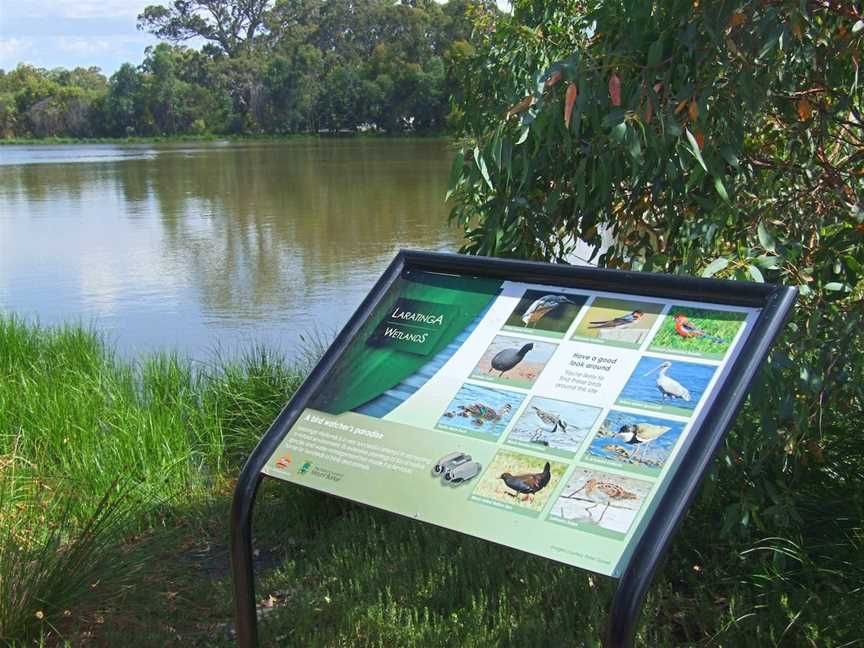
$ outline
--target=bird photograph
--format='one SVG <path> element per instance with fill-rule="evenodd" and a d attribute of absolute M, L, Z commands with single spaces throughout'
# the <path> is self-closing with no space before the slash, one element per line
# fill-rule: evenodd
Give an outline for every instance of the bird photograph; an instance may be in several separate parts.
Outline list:
<path fill-rule="evenodd" d="M 508 451 L 498 451 L 472 493 L 477 496 L 538 511 L 543 508 L 566 470 L 566 464 Z"/>
<path fill-rule="evenodd" d="M 534 344 L 529 342 L 523 345 L 519 348 L 514 347 L 505 349 L 497 353 L 492 359 L 490 363 L 490 372 L 499 371 L 499 378 L 503 376 L 505 372 L 509 371 L 521 363 L 527 353 L 534 349 Z"/>
<path fill-rule="evenodd" d="M 703 338 L 719 344 L 725 344 L 726 340 L 717 336 L 711 335 L 697 325 L 690 322 L 689 318 L 679 313 L 673 316 L 674 328 L 677 334 L 683 338 Z"/>
<path fill-rule="evenodd" d="M 670 399 L 679 399 L 689 402 L 691 398 L 689 390 L 676 380 L 668 375 L 667 373 L 672 366 L 671 362 L 665 361 L 653 369 L 645 373 L 644 376 L 648 376 L 657 371 L 656 386 L 663 400 Z"/>
<path fill-rule="evenodd" d="M 548 485 L 551 478 L 551 465 L 547 460 L 542 472 L 517 475 L 513 475 L 506 471 L 499 476 L 504 483 L 514 493 L 506 492 L 513 497 L 517 497 L 521 493 L 526 501 L 527 499 L 543 489 Z"/>
<path fill-rule="evenodd" d="M 609 328 L 620 328 L 627 327 L 641 320 L 644 314 L 641 310 L 634 310 L 629 313 L 609 320 L 589 321 L 588 329 Z"/>
<path fill-rule="evenodd" d="M 530 447 L 538 445 L 555 450 L 568 458 L 574 456 L 601 412 L 601 408 L 540 397 L 534 397 L 516 420 L 507 437 L 507 444 Z"/>
<path fill-rule="evenodd" d="M 578 314 L 582 306 L 587 300 L 586 296 L 547 292 L 536 290 L 527 290 L 520 300 L 505 324 L 505 330 L 528 332 L 534 334 L 555 337 L 562 337 Z"/>
<path fill-rule="evenodd" d="M 629 530 L 651 489 L 651 483 L 633 478 L 582 468 L 577 468 L 552 506 L 550 515 L 566 521 L 600 527 L 623 534 Z"/>
<path fill-rule="evenodd" d="M 676 353 L 718 359 L 723 358 L 745 320 L 745 313 L 741 312 L 673 306 L 665 318 L 651 343 L 651 350 Z"/>
<path fill-rule="evenodd" d="M 573 334 L 573 338 L 631 348 L 639 346 L 648 334 L 656 321 L 662 308 L 662 304 L 610 298 L 597 298 L 590 306 L 587 312 L 580 320 Z"/>
<path fill-rule="evenodd" d="M 491 343 L 470 375 L 473 379 L 527 388 L 532 386 L 558 346 L 545 342 L 528 340 L 521 338 L 498 335 Z"/>
<path fill-rule="evenodd" d="M 712 365 L 692 363 L 677 360 L 673 361 L 646 356 L 642 358 L 622 390 L 617 400 L 617 404 L 635 407 L 640 407 L 673 414 L 688 415 L 694 410 L 704 394 L 717 367 Z"/>
<path fill-rule="evenodd" d="M 611 410 L 592 439 L 584 458 L 588 462 L 601 463 L 612 461 L 625 467 L 634 467 L 636 472 L 653 476 L 659 475 L 661 469 L 669 457 L 685 426 L 681 422 L 616 410 Z"/>
<path fill-rule="evenodd" d="M 445 431 L 467 433 L 473 436 L 493 441 L 499 438 L 523 400 L 525 395 L 465 383 L 456 394 L 439 419 L 436 427 Z"/>

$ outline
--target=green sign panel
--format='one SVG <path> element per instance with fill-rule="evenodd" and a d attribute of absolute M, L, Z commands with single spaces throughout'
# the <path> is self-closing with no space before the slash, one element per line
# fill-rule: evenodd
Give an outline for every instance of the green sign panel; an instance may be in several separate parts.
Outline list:
<path fill-rule="evenodd" d="M 267 463 L 264 472 L 270 476 L 436 524 L 599 573 L 618 577 L 683 450 L 692 439 L 724 376 L 758 317 L 758 309 L 418 271 L 402 276 L 389 289 Z"/>

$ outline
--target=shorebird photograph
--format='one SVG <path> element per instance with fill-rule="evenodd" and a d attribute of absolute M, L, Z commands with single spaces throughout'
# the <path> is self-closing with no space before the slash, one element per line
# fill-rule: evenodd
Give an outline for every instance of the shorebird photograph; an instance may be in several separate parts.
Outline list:
<path fill-rule="evenodd" d="M 684 423 L 676 421 L 616 410 L 611 410 L 599 427 L 584 457 L 586 461 L 597 463 L 613 461 L 625 468 L 634 468 L 634 472 L 657 476 L 671 453 L 684 428 Z"/>
<path fill-rule="evenodd" d="M 599 416 L 602 408 L 541 397 L 534 397 L 516 420 L 507 436 L 507 443 L 513 445 L 540 446 L 563 452 L 567 457 L 575 454 Z"/>
<path fill-rule="evenodd" d="M 586 303 L 587 298 L 580 295 L 560 293 L 537 290 L 527 290 L 519 301 L 504 326 L 505 330 L 520 331 L 540 335 L 554 337 L 562 337 L 578 314 L 581 308 Z"/>
<path fill-rule="evenodd" d="M 588 526 L 596 526 L 623 534 L 629 530 L 651 488 L 651 483 L 629 477 L 582 468 L 577 468 L 552 506 L 550 515 L 563 520 L 582 523 Z"/>

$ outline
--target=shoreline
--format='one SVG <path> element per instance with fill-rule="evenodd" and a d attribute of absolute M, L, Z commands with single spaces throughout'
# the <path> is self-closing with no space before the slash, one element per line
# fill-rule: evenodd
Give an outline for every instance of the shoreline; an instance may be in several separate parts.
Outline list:
<path fill-rule="evenodd" d="M 25 138 L 10 138 L 0 139 L 0 146 L 48 146 L 71 145 L 138 145 L 184 143 L 223 143 L 270 142 L 277 143 L 295 141 L 331 139 L 373 139 L 396 140 L 416 140 L 455 139 L 454 135 L 443 131 L 425 134 L 405 133 L 336 132 L 280 134 L 219 134 L 152 136 L 73 138 L 67 137 Z"/>

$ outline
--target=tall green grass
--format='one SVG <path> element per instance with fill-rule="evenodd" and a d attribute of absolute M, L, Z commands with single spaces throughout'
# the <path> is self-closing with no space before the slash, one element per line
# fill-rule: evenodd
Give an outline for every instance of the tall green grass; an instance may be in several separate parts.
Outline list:
<path fill-rule="evenodd" d="M 240 357 L 198 365 L 173 355 L 155 355 L 136 362 L 119 359 L 96 333 L 75 327 L 42 328 L 11 317 L 0 322 L 0 644 L 20 642 L 147 646 L 230 646 L 231 592 L 227 566 L 227 515 L 232 483 L 243 460 L 307 371 L 309 362 L 289 363 L 259 347 Z M 291 485 L 267 481 L 262 489 L 255 524 L 260 600 L 267 611 L 262 626 L 263 646 L 454 646 L 597 645 L 614 583 L 545 560 L 344 502 Z M 849 426 L 848 442 L 793 476 L 795 488 L 784 487 L 766 495 L 774 503 L 743 523 L 741 500 L 753 487 L 752 470 L 783 464 L 783 456 L 734 460 L 752 441 L 752 415 L 745 411 L 680 531 L 645 606 L 640 646 L 856 646 L 864 634 L 859 612 L 864 604 L 864 493 L 861 488 L 862 454 L 854 420 L 834 422 Z"/>
<path fill-rule="evenodd" d="M 156 355 L 135 363 L 119 359 L 97 333 L 73 326 L 48 329 L 8 316 L 0 319 L 0 467 L 3 479 L 0 500 L 0 642 L 29 635 L 35 627 L 50 628 L 64 624 L 61 615 L 72 607 L 71 600 L 91 606 L 119 585 L 80 589 L 82 580 L 112 582 L 108 575 L 131 574 L 136 565 L 122 563 L 124 555 L 105 548 L 119 545 L 123 538 L 151 527 L 180 494 L 185 502 L 208 497 L 234 475 L 251 447 L 302 379 L 301 370 L 258 348 L 231 362 L 197 366 L 175 355 Z M 124 485 L 123 496 L 117 494 L 118 481 Z"/>

